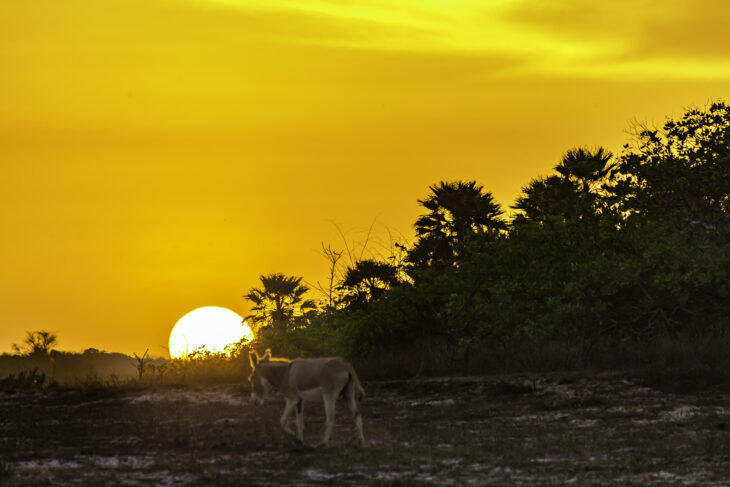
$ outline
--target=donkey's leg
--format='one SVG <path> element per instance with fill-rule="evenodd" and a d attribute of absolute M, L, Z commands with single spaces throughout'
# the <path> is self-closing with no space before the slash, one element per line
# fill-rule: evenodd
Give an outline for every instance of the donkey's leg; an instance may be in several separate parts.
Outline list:
<path fill-rule="evenodd" d="M 296 400 L 287 399 L 284 411 L 280 419 L 280 423 L 283 429 L 290 435 L 295 436 L 295 434 L 292 430 L 287 421 L 289 417 L 294 411 L 297 404 Z"/>
<path fill-rule="evenodd" d="M 361 445 L 361 446 L 365 446 L 365 441 L 363 431 L 362 418 L 358 408 L 358 402 L 356 399 L 356 394 L 353 386 L 348 388 L 346 397 L 351 416 L 355 424 Z"/>
<path fill-rule="evenodd" d="M 337 395 L 326 395 L 323 397 L 326 416 L 326 420 L 325 431 L 322 443 L 327 447 L 332 431 L 333 427 L 335 423 L 335 415 Z"/>
<path fill-rule="evenodd" d="M 303 432 L 304 428 L 303 407 L 303 401 L 300 399 L 296 404 L 296 416 L 297 436 L 300 442 L 304 443 Z"/>

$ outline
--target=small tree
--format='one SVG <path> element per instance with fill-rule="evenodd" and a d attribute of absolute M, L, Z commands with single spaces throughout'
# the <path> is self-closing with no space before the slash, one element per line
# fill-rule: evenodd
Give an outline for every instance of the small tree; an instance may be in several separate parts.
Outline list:
<path fill-rule="evenodd" d="M 142 379 L 144 371 L 148 365 L 148 363 L 151 359 L 148 356 L 148 348 L 141 357 L 134 353 L 132 354 L 137 362 L 136 368 L 138 372 L 138 379 Z"/>
<path fill-rule="evenodd" d="M 340 263 L 344 251 L 334 250 L 331 245 L 325 246 L 322 242 L 322 255 L 328 260 L 329 266 L 329 273 L 327 283 L 323 284 L 318 281 L 314 287 L 322 295 L 323 308 L 327 311 L 333 311 L 337 308 L 337 304 L 340 298 L 338 290 L 337 282 L 341 280 Z"/>
<path fill-rule="evenodd" d="M 57 335 L 51 332 L 45 331 L 35 331 L 31 332 L 26 332 L 26 337 L 22 344 L 13 344 L 12 347 L 19 355 L 33 356 L 38 355 L 49 356 L 52 349 L 57 343 Z"/>

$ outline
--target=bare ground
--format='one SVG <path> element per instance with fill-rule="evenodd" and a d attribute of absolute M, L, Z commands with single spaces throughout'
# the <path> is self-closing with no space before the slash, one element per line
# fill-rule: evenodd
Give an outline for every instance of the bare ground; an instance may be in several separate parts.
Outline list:
<path fill-rule="evenodd" d="M 362 406 L 368 447 L 358 448 L 344 402 L 338 405 L 338 420 L 330 449 L 300 447 L 282 432 L 277 422 L 283 405 L 277 398 L 260 407 L 249 404 L 247 386 L 114 388 L 44 392 L 30 395 L 0 393 L 0 484 L 15 485 L 437 485 L 684 485 L 711 486 L 730 485 L 730 396 L 724 387 L 680 395 L 660 391 L 620 376 L 560 375 L 541 377 L 512 376 L 508 377 L 434 379 L 365 383 L 368 396 Z M 323 429 L 323 406 L 313 403 L 305 406 L 307 443 L 316 444 Z"/>

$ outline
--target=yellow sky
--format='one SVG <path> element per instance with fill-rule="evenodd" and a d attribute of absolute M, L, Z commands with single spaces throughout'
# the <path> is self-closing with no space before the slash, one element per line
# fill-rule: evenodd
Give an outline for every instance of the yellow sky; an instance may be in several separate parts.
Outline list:
<path fill-rule="evenodd" d="M 564 151 L 575 145 L 604 145 L 616 152 L 627 139 L 632 120 L 660 123 L 667 116 L 730 94 L 730 7 L 714 0 L 589 2 L 574 0 L 400 0 L 396 1 L 300 0 L 13 0 L 0 2 L 0 276 L 0 353 L 22 339 L 25 330 L 47 329 L 58 333 L 62 350 L 100 349 L 163 354 L 169 331 L 179 317 L 198 306 L 215 305 L 246 313 L 243 295 L 261 273 L 282 272 L 314 281 L 326 275 L 326 261 L 317 253 L 322 241 L 341 246 L 335 223 L 353 240 L 361 239 L 373 220 L 381 241 L 389 230 L 409 236 L 428 186 L 442 179 L 476 179 L 508 206 L 531 177 L 547 173 Z"/>

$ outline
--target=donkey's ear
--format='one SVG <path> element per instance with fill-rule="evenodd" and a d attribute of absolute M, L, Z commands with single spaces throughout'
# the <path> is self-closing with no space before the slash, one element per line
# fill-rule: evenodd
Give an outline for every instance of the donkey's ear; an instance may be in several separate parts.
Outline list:
<path fill-rule="evenodd" d="M 264 361 L 270 361 L 272 357 L 271 351 L 270 349 L 266 349 L 265 353 L 261 360 Z"/>
<path fill-rule="evenodd" d="M 252 368 L 256 366 L 258 364 L 259 360 L 258 354 L 254 351 L 251 351 L 249 355 L 250 363 L 252 367 Z"/>

